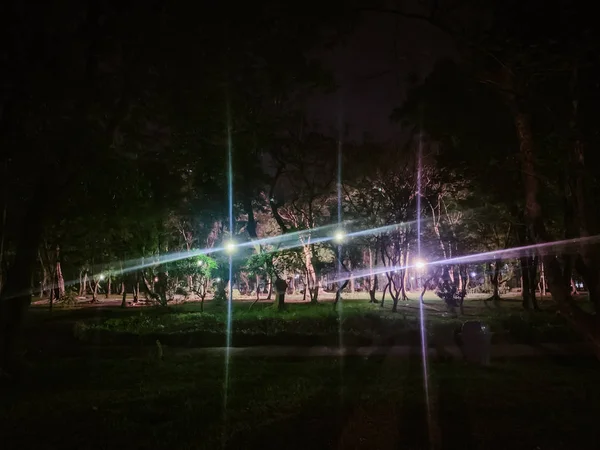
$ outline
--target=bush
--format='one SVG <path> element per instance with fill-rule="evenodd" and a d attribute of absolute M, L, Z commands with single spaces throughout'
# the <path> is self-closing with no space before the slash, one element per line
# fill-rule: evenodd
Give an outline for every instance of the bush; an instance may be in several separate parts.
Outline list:
<path fill-rule="evenodd" d="M 77 293 L 73 291 L 66 291 L 64 295 L 57 301 L 57 305 L 63 306 L 66 307 L 71 307 L 76 305 L 77 303 Z"/>

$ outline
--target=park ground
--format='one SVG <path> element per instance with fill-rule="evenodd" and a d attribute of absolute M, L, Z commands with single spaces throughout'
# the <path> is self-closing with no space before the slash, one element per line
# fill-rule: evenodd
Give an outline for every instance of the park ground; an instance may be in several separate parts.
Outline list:
<path fill-rule="evenodd" d="M 426 378 L 418 342 L 401 338 L 417 323 L 418 302 L 404 303 L 396 314 L 357 298 L 345 302 L 342 314 L 351 320 L 355 335 L 368 323 L 391 330 L 400 329 L 393 339 L 376 347 L 379 351 L 361 356 L 309 356 L 303 355 L 272 356 L 233 352 L 226 363 L 225 353 L 144 341 L 143 336 L 195 333 L 198 327 L 189 325 L 194 321 L 218 334 L 224 312 L 209 301 L 201 314 L 196 303 L 179 305 L 169 309 L 139 308 L 121 309 L 110 305 L 55 309 L 51 314 L 44 305 L 33 306 L 23 341 L 23 370 L 18 378 L 2 385 L 0 412 L 2 448 L 88 448 L 93 449 L 116 448 L 245 448 L 426 449 L 432 441 L 440 448 L 593 449 L 600 437 L 596 423 L 600 413 L 600 366 L 590 355 L 541 355 L 534 358 L 510 357 L 495 358 L 489 367 L 468 364 L 459 359 L 449 361 L 430 358 Z M 428 327 L 459 320 L 482 320 L 507 337 L 501 343 L 573 342 L 574 337 L 553 310 L 550 300 L 541 304 L 547 310 L 535 315 L 521 312 L 518 298 L 507 298 L 499 308 L 485 305 L 481 298 L 468 299 L 463 319 L 445 318 L 440 302 L 427 298 Z M 234 302 L 234 323 L 241 320 L 243 335 L 264 335 L 278 338 L 264 326 L 290 328 L 295 334 L 326 333 L 335 323 L 331 302 L 317 306 L 290 304 L 284 313 L 277 312 L 265 301 L 248 310 L 249 302 Z M 74 330 L 83 328 L 138 337 L 137 341 L 88 340 Z M 398 344 L 410 347 L 412 356 L 398 357 L 393 350 Z M 538 331 L 526 334 L 525 328 Z"/>

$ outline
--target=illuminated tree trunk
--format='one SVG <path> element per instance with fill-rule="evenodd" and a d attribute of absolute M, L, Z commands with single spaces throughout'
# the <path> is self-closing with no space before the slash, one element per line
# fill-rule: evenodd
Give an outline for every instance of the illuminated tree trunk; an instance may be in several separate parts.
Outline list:
<path fill-rule="evenodd" d="M 256 301 L 259 301 L 260 299 L 260 278 L 258 275 L 255 277 L 256 289 L 255 287 L 256 293 Z"/>
<path fill-rule="evenodd" d="M 274 283 L 276 291 L 275 305 L 278 310 L 283 310 L 285 307 L 285 299 L 286 291 L 288 286 L 286 281 L 284 279 L 277 277 Z"/>
<path fill-rule="evenodd" d="M 335 310 L 337 306 L 337 305 L 341 299 L 341 295 L 342 291 L 346 288 L 349 283 L 349 280 L 345 280 L 341 285 L 338 281 L 337 285 L 338 283 L 338 287 L 336 290 L 335 296 L 333 304 L 333 309 Z"/>
<path fill-rule="evenodd" d="M 491 300 L 497 307 L 500 299 L 499 288 L 499 283 L 501 260 L 497 259 L 493 263 L 494 267 L 492 271 L 492 264 L 488 262 L 489 281 L 492 287 L 493 291 L 492 296 L 484 300 L 484 304 Z"/>
<path fill-rule="evenodd" d="M 352 269 L 351 263 L 352 262 L 348 261 L 348 268 L 350 271 L 349 286 L 350 284 L 350 292 L 353 293 L 355 292 L 355 280 L 351 273 Z"/>
<path fill-rule="evenodd" d="M 126 308 L 127 305 L 126 300 L 127 295 L 125 283 L 123 282 L 121 283 L 122 295 L 122 299 L 121 308 Z"/>
<path fill-rule="evenodd" d="M 99 284 L 99 280 L 94 280 L 94 283 L 92 291 L 92 303 L 98 303 L 97 296 Z M 90 282 L 91 284 L 91 281 Z"/>
<path fill-rule="evenodd" d="M 307 285 L 311 303 L 318 303 L 319 285 L 316 273 L 312 261 L 312 249 L 310 248 L 310 244 L 303 244 L 303 253 L 305 261 L 305 265 L 307 277 Z"/>
<path fill-rule="evenodd" d="M 42 271 L 42 276 L 40 294 L 40 298 L 44 298 L 47 295 L 49 287 L 48 288 L 49 282 L 48 271 L 44 262 L 41 255 L 41 252 L 38 251 L 38 256 L 40 263 L 40 264 Z"/>
<path fill-rule="evenodd" d="M 408 287 L 408 282 L 409 274 L 407 269 L 405 269 L 404 272 L 404 276 L 403 285 L 404 289 L 403 294 L 403 298 L 407 299 L 407 297 L 405 293 L 406 287 L 407 285 Z M 409 260 L 410 252 L 408 248 L 407 248 L 405 256 L 405 262 L 403 266 L 408 267 L 410 263 L 410 258 Z"/>
<path fill-rule="evenodd" d="M 375 295 L 378 285 L 378 278 L 375 274 L 373 268 L 373 262 L 374 260 L 373 255 L 373 251 L 369 246 L 368 251 L 369 277 L 369 289 L 370 303 L 378 303 L 377 299 L 376 299 Z M 378 257 L 375 255 L 375 259 Z"/>

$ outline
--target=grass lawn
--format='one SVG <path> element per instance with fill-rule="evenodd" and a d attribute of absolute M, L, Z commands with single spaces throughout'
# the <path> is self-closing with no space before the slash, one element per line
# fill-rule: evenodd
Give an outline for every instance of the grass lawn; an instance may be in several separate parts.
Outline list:
<path fill-rule="evenodd" d="M 148 355 L 132 356 L 107 352 L 96 354 L 91 349 L 86 356 L 60 357 L 42 354 L 28 357 L 29 370 L 19 384 L 3 387 L 0 393 L 0 433 L 3 449 L 78 449 L 139 448 L 208 449 L 217 448 L 246 449 L 368 449 L 427 448 L 428 433 L 421 361 L 417 359 L 402 359 L 390 357 L 354 358 L 271 359 L 235 357 L 230 363 L 226 406 L 224 402 L 224 361 L 222 357 L 171 354 L 166 350 L 162 361 L 148 349 Z M 507 361 L 485 369 L 459 363 L 431 363 L 429 384 L 432 423 L 445 448 L 507 449 L 593 449 L 600 438 L 597 419 L 600 415 L 600 372 L 597 361 L 585 360 Z"/>
<path fill-rule="evenodd" d="M 341 331 L 346 345 L 383 345 L 412 343 L 418 337 L 420 304 L 414 300 L 400 303 L 398 312 L 392 314 L 389 302 L 384 308 L 357 298 L 345 300 L 341 308 L 334 311 L 331 302 L 324 302 L 317 305 L 293 302 L 282 312 L 275 310 L 269 302 L 261 302 L 251 307 L 251 302 L 234 300 L 232 319 L 232 341 L 235 346 L 258 345 L 337 345 Z M 178 346 L 224 346 L 227 320 L 226 308 L 207 301 L 204 312 L 200 312 L 200 303 L 192 302 L 166 308 L 152 307 L 138 307 L 123 309 L 116 307 L 85 307 L 70 309 L 56 309 L 51 315 L 42 307 L 33 307 L 31 316 L 33 327 L 40 322 L 68 323 L 80 340 L 101 344 L 153 344 L 158 340 L 165 345 Z M 506 299 L 500 308 L 485 305 L 481 299 L 470 299 L 465 302 L 465 314 L 457 318 L 449 317 L 441 301 L 428 298 L 425 308 L 427 330 L 432 334 L 437 324 L 451 324 L 458 327 L 466 320 L 477 320 L 486 322 L 495 333 L 494 342 L 534 343 L 539 342 L 551 342 L 564 343 L 577 342 L 579 338 L 556 313 L 551 302 L 545 302 L 545 311 L 530 313 L 521 310 L 519 298 Z"/>
<path fill-rule="evenodd" d="M 463 363 L 430 361 L 428 383 L 429 403 L 426 399 L 421 359 L 387 356 L 357 357 L 267 358 L 231 357 L 228 378 L 225 384 L 225 357 L 172 350 L 167 343 L 162 359 L 154 341 L 148 340 L 151 346 L 132 345 L 145 337 L 192 334 L 198 330 L 220 334 L 226 317 L 222 309 L 209 302 L 205 313 L 198 313 L 198 304 L 187 304 L 164 309 L 95 307 L 56 310 L 50 314 L 44 308 L 32 308 L 25 334 L 25 371 L 17 383 L 0 383 L 0 449 L 78 449 L 163 448 L 186 449 L 330 449 L 425 449 L 433 435 L 448 449 L 593 449 L 600 440 L 600 431 L 596 423 L 600 413 L 600 367 L 596 361 L 582 357 L 497 361 L 489 368 L 469 366 Z M 360 334 L 417 330 L 418 303 L 403 305 L 399 314 L 359 300 L 345 303 L 342 314 L 334 313 L 330 304 L 318 305 L 292 304 L 281 314 L 264 302 L 249 310 L 249 302 L 234 303 L 234 330 L 277 337 L 283 329 L 289 336 L 337 333 L 341 324 L 346 336 L 353 328 Z M 496 311 L 475 300 L 467 304 L 466 317 L 456 320 L 428 308 L 428 330 L 440 323 L 469 319 L 486 321 L 511 336 L 568 339 L 570 331 L 552 309 L 536 314 L 522 313 L 514 300 Z M 127 346 L 93 346 L 73 338 L 73 328 L 82 324 L 112 333 L 131 335 L 138 340 Z M 430 408 L 431 430 L 427 420 L 427 404 Z"/>

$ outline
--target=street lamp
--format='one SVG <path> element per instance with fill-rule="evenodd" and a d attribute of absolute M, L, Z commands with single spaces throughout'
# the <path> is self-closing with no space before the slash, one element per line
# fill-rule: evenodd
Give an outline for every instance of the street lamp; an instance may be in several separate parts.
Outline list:
<path fill-rule="evenodd" d="M 229 254 L 233 254 L 236 250 L 236 245 L 234 241 L 233 240 L 229 240 L 231 241 L 227 241 L 224 245 L 224 248 L 225 252 Z"/>
<path fill-rule="evenodd" d="M 346 235 L 344 231 L 343 230 L 339 230 L 335 232 L 333 238 L 334 242 L 340 244 L 344 242 Z"/>

